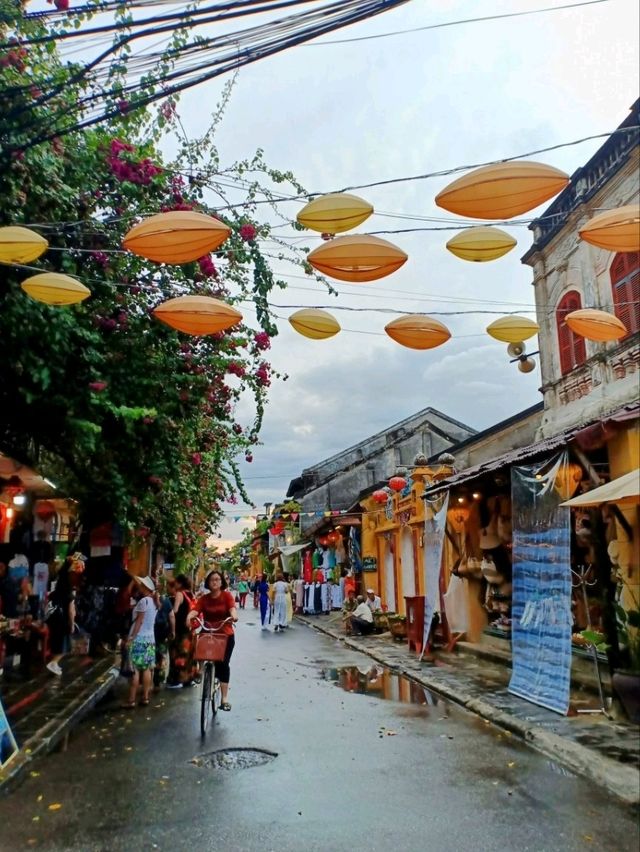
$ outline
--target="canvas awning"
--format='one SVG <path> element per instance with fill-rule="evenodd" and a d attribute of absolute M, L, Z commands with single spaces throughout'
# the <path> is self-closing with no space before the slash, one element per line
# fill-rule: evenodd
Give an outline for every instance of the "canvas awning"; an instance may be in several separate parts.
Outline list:
<path fill-rule="evenodd" d="M 283 545 L 278 548 L 278 552 L 286 557 L 292 556 L 296 553 L 310 546 L 310 542 L 306 542 L 293 545 Z"/>
<path fill-rule="evenodd" d="M 568 507 L 582 507 L 595 506 L 604 503 L 615 503 L 619 505 L 634 505 L 640 503 L 640 467 L 590 491 L 566 501 L 560 505 Z"/>

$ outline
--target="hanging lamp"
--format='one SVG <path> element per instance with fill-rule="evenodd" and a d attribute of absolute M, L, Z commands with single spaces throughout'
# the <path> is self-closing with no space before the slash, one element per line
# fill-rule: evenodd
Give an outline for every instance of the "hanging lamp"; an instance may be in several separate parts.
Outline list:
<path fill-rule="evenodd" d="M 451 336 L 450 332 L 447 327 L 437 320 L 420 314 L 414 314 L 401 317 L 385 325 L 385 333 L 395 341 L 405 347 L 417 350 L 425 350 L 435 348 L 445 343 Z"/>
<path fill-rule="evenodd" d="M 509 315 L 498 319 L 491 323 L 485 330 L 490 336 L 499 341 L 511 344 L 515 344 L 526 340 L 536 335 L 539 330 L 539 325 L 534 321 L 526 317 L 514 315 Z"/>
<path fill-rule="evenodd" d="M 42 255 L 48 249 L 48 241 L 35 231 L 19 226 L 0 227 L 0 262 L 22 264 L 30 263 Z"/>
<path fill-rule="evenodd" d="M 489 219 L 506 219 L 528 212 L 556 195 L 569 184 L 570 179 L 567 174 L 551 166 L 534 162 L 514 161 L 481 167 L 452 182 L 436 196 L 436 204 L 452 213 L 472 218 Z"/>
<path fill-rule="evenodd" d="M 139 256 L 161 263 L 174 264 L 182 264 L 194 261 L 219 248 L 231 234 L 231 229 L 224 223 L 214 217 L 193 211 L 173 211 L 154 215 L 132 227 L 122 240 L 124 248 Z"/>
<path fill-rule="evenodd" d="M 303 207 L 296 217 L 300 224 L 310 229 L 323 233 L 334 234 L 344 232 L 356 227 L 368 219 L 373 212 L 373 206 L 362 198 L 346 193 L 332 193 L 315 198 Z"/>
<path fill-rule="evenodd" d="M 170 327 L 188 334 L 201 336 L 213 334 L 232 327 L 242 320 L 242 314 L 229 304 L 211 297 L 191 295 L 178 297 L 167 300 L 154 309 L 153 313 L 156 318 Z"/>
<path fill-rule="evenodd" d="M 327 242 L 312 251 L 308 256 L 308 262 L 320 272 L 342 281 L 357 282 L 366 282 L 380 279 L 394 272 L 402 266 L 408 258 L 407 254 L 392 243 L 374 236 L 360 235 L 351 235 L 337 238 Z"/>
<path fill-rule="evenodd" d="M 616 316 L 605 311 L 593 309 L 581 309 L 566 314 L 565 321 L 568 327 L 576 334 L 587 339 L 598 342 L 605 342 L 617 340 L 627 335 L 627 329 L 623 322 Z"/>
<path fill-rule="evenodd" d="M 91 295 L 91 291 L 78 280 L 63 274 L 51 272 L 46 272 L 32 276 L 21 283 L 21 287 L 32 299 L 51 306 L 67 306 L 81 302 Z"/>
<path fill-rule="evenodd" d="M 463 260 L 474 262 L 486 262 L 502 257 L 514 248 L 517 242 L 511 235 L 504 231 L 491 226 L 478 226 L 462 231 L 446 243 L 446 248 L 453 254 Z"/>
<path fill-rule="evenodd" d="M 341 329 L 340 325 L 334 317 L 329 313 L 323 310 L 310 308 L 297 311 L 289 317 L 289 322 L 298 333 L 308 338 L 316 340 L 325 339 L 329 338 L 337 334 Z"/>
<path fill-rule="evenodd" d="M 640 204 L 631 204 L 616 209 L 603 212 L 595 216 L 579 229 L 579 235 L 581 239 L 595 246 L 614 252 L 635 252 L 640 251 Z"/>

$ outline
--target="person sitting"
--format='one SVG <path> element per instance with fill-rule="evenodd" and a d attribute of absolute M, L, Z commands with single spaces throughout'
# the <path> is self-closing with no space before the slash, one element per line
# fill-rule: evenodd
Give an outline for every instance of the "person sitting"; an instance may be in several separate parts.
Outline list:
<path fill-rule="evenodd" d="M 381 601 L 380 597 L 376 595 L 374 589 L 371 588 L 367 589 L 367 594 L 366 603 L 369 607 L 372 613 L 382 611 Z"/>
<path fill-rule="evenodd" d="M 351 629 L 354 635 L 368 635 L 372 633 L 374 629 L 373 615 L 371 610 L 362 595 L 357 598 L 358 605 L 350 616 Z"/>
<path fill-rule="evenodd" d="M 355 589 L 351 588 L 347 592 L 347 594 L 343 602 L 342 609 L 342 615 L 345 626 L 345 631 L 348 636 L 351 632 L 351 616 L 359 603 L 356 598 Z"/>

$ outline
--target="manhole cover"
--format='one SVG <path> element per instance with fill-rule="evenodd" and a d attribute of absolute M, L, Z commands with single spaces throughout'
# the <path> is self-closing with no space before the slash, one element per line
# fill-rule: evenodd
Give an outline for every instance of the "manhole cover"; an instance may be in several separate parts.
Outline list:
<path fill-rule="evenodd" d="M 265 749 L 247 748 L 226 748 L 195 756 L 190 762 L 200 768 L 219 770 L 231 770 L 246 769 L 263 765 L 276 758 L 278 754 Z"/>

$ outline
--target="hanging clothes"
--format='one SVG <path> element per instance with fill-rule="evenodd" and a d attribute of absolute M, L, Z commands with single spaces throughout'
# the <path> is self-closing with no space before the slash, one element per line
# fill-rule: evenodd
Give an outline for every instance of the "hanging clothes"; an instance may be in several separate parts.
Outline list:
<path fill-rule="evenodd" d="M 337 543 L 335 551 L 336 561 L 338 565 L 344 565 L 347 560 L 347 556 L 346 552 L 342 538 Z"/>
<path fill-rule="evenodd" d="M 316 582 L 314 586 L 313 603 L 313 612 L 318 615 L 322 610 L 322 583 Z"/>
<path fill-rule="evenodd" d="M 468 581 L 453 574 L 450 578 L 448 589 L 443 597 L 445 614 L 451 631 L 455 633 L 463 633 L 467 632 L 469 626 L 468 621 Z"/>
<path fill-rule="evenodd" d="M 305 584 L 303 579 L 297 579 L 294 583 L 295 605 L 296 611 L 302 611 L 304 604 L 304 594 Z"/>
<path fill-rule="evenodd" d="M 335 583 L 331 585 L 331 608 L 335 610 L 337 609 L 341 609 L 343 603 L 342 584 L 340 583 Z"/>
<path fill-rule="evenodd" d="M 313 575 L 313 570 L 312 555 L 311 550 L 307 550 L 304 554 L 303 559 L 303 579 L 305 583 L 311 583 Z"/>
<path fill-rule="evenodd" d="M 329 613 L 331 609 L 331 583 L 325 583 L 321 585 L 321 591 L 322 613 Z"/>

